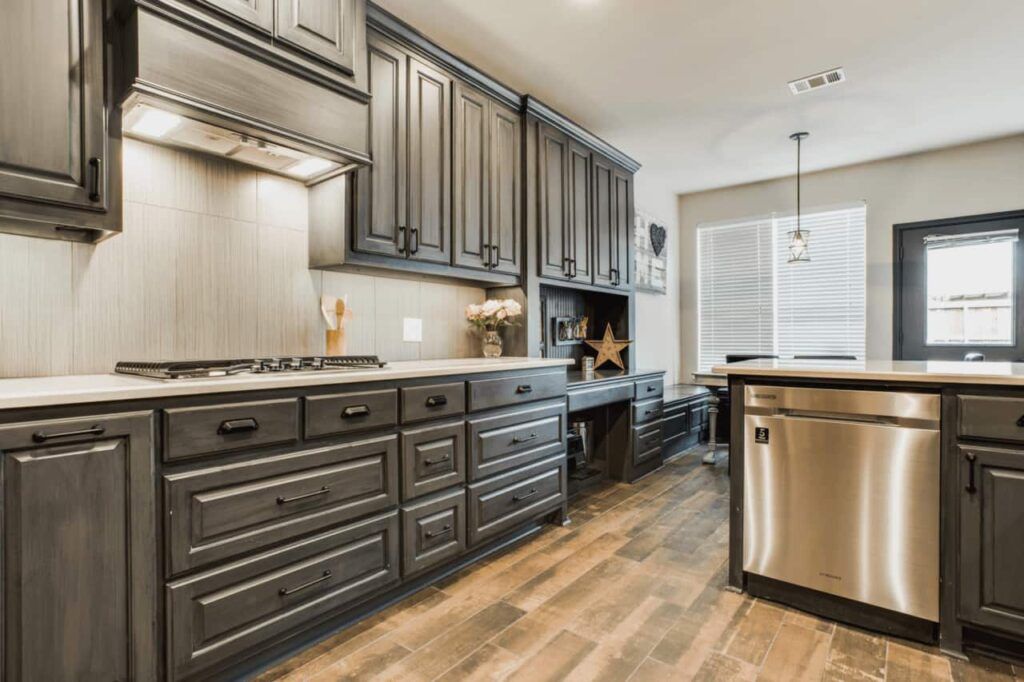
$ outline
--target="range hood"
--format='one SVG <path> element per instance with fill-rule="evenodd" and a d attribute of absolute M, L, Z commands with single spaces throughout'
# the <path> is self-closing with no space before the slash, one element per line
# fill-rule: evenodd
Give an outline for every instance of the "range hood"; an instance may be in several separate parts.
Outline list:
<path fill-rule="evenodd" d="M 210 153 L 313 184 L 370 164 L 368 149 L 368 93 L 277 62 L 247 47 L 245 41 L 204 29 L 203 25 L 163 10 L 162 6 L 138 2 L 127 22 L 123 47 L 122 130 L 127 135 L 148 141 Z"/>

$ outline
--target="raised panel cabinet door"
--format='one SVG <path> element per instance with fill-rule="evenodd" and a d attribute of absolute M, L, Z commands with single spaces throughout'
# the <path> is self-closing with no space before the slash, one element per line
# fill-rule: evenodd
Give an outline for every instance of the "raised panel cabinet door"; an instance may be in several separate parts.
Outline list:
<path fill-rule="evenodd" d="M 149 412 L 84 419 L 46 421 L 0 428 L 0 458 L 2 462 L 3 528 L 3 629 L 4 677 L 8 680 L 152 680 L 156 678 L 155 603 L 157 599 L 152 424 Z"/>
<path fill-rule="evenodd" d="M 994 628 L 1024 637 L 1024 583 L 1021 579 L 1021 571 L 1024 564 L 1024 534 L 1020 531 L 1024 525 L 1024 451 L 1007 449 L 961 446 L 958 450 L 960 465 L 960 540 L 961 544 L 959 585 L 961 618 L 969 623 Z"/>
<path fill-rule="evenodd" d="M 450 262 L 451 214 L 451 79 L 441 72 L 410 57 L 409 68 L 409 169 L 408 173 L 409 193 L 409 257 L 418 260 L 443 263 Z"/>
<path fill-rule="evenodd" d="M 615 255 L 614 286 L 623 288 L 631 283 L 630 275 L 630 239 L 632 238 L 634 221 L 633 175 L 619 168 L 615 168 L 613 175 L 615 199 L 615 218 L 612 231 L 613 239 L 612 249 Z"/>
<path fill-rule="evenodd" d="M 569 277 L 574 281 L 588 283 L 592 282 L 592 237 L 590 168 L 591 152 L 581 145 L 570 141 L 569 152 L 569 213 L 571 256 L 571 269 Z"/>
<path fill-rule="evenodd" d="M 488 159 L 489 151 L 488 98 L 478 91 L 458 81 L 454 87 L 454 164 L 453 168 L 454 198 L 453 243 L 454 265 L 490 269 L 492 262 L 488 205 L 491 179 Z"/>
<path fill-rule="evenodd" d="M 4 196 L 99 210 L 107 209 L 107 141 L 105 123 L 103 13 L 103 0 L 4 0 L 0 28 L 0 102 L 4 103 L 0 123 L 0 197 Z"/>
<path fill-rule="evenodd" d="M 570 228 L 568 206 L 568 158 L 569 140 L 563 133 L 545 124 L 540 124 L 538 135 L 538 183 L 539 235 L 539 275 L 560 279 L 567 279 L 570 273 L 571 247 L 569 243 Z"/>
<path fill-rule="evenodd" d="M 339 68 L 350 75 L 354 74 L 356 54 L 357 32 L 365 29 L 359 25 L 363 19 L 360 10 L 360 0 L 276 0 L 275 36 L 279 41 Z"/>
<path fill-rule="evenodd" d="M 521 118 L 519 114 L 504 106 L 492 101 L 490 109 L 490 192 L 489 207 L 492 253 L 491 270 L 509 274 L 519 274 L 521 269 L 522 233 L 522 213 Z"/>
<path fill-rule="evenodd" d="M 593 261 L 593 284 L 605 286 L 613 286 L 615 279 L 616 258 L 614 225 L 616 218 L 615 212 L 614 173 L 612 165 L 608 160 L 595 154 L 593 158 L 594 230 Z"/>
<path fill-rule="evenodd" d="M 274 24 L 274 11 L 273 0 L 199 0 L 200 3 L 206 5 L 243 23 L 266 33 L 272 32 Z"/>

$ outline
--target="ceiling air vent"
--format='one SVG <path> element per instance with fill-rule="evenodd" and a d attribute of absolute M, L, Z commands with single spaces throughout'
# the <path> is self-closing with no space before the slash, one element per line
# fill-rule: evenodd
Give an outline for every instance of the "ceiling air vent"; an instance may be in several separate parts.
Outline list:
<path fill-rule="evenodd" d="M 841 68 L 836 68 L 792 81 L 788 83 L 789 87 L 793 94 L 801 94 L 813 90 L 836 85 L 845 81 L 846 79 L 845 71 Z"/>

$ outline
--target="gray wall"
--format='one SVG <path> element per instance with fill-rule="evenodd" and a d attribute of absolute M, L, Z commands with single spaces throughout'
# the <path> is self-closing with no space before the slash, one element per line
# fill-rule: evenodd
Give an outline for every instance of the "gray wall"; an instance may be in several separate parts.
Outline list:
<path fill-rule="evenodd" d="M 892 343 L 892 225 L 900 223 L 1020 209 L 1024 208 L 1024 135 L 1004 138 L 804 175 L 803 200 L 805 209 L 864 199 L 867 203 L 867 295 L 866 346 L 869 359 L 890 359 Z M 678 196 L 678 217 L 680 228 L 680 370 L 685 382 L 697 367 L 697 335 L 696 228 L 699 223 L 767 214 L 774 211 L 791 211 L 794 207 L 795 180 L 793 177 Z"/>

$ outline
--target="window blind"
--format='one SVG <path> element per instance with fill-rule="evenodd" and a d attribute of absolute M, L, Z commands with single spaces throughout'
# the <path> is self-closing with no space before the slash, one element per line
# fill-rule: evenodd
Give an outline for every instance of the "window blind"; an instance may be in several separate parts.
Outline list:
<path fill-rule="evenodd" d="M 849 355 L 865 358 L 865 251 L 866 205 L 860 204 L 808 211 L 801 216 L 801 228 L 809 232 L 810 263 L 787 263 L 789 234 L 797 226 L 794 215 L 779 215 L 698 226 L 699 338 L 699 370 L 704 371 L 724 362 L 727 353 L 760 353 L 791 357 L 798 355 Z"/>

